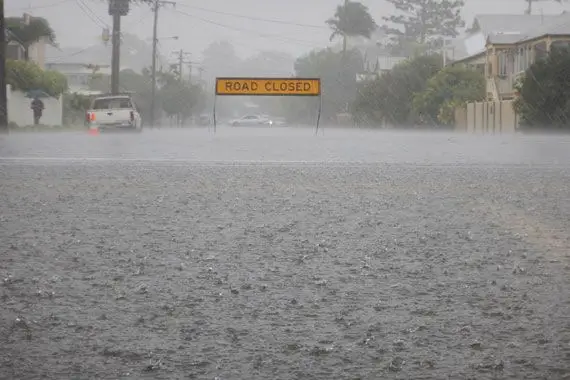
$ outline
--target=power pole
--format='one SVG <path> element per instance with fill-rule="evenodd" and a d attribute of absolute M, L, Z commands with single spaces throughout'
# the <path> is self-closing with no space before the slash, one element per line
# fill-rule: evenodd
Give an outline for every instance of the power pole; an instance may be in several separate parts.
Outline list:
<path fill-rule="evenodd" d="M 174 52 L 177 56 L 178 57 L 178 61 L 177 65 L 178 69 L 179 81 L 182 82 L 183 80 L 183 65 L 186 64 L 192 64 L 190 63 L 192 62 L 184 60 L 186 59 L 184 58 L 192 53 L 186 52 L 182 49 L 181 48 L 178 52 Z"/>
<path fill-rule="evenodd" d="M 150 124 L 152 128 L 155 122 L 156 100 L 156 70 L 157 50 L 158 38 L 157 34 L 158 24 L 158 12 L 160 7 L 164 5 L 169 4 L 174 6 L 177 4 L 172 1 L 158 0 L 154 0 L 153 7 L 154 16 L 153 29 L 152 61 L 151 68 L 152 85 L 151 94 Z"/>
<path fill-rule="evenodd" d="M 114 14 L 113 17 L 112 47 L 111 82 L 111 94 L 118 94 L 119 90 L 119 83 L 120 61 L 120 33 L 121 16 L 118 14 Z"/>
<path fill-rule="evenodd" d="M 346 33 L 343 33 L 343 56 L 346 55 L 347 45 L 347 37 Z M 349 0 L 345 0 L 344 3 L 344 14 L 345 20 L 348 16 L 347 11 L 349 4 Z"/>
<path fill-rule="evenodd" d="M 8 116 L 7 101 L 6 78 L 5 66 L 6 56 L 6 39 L 4 13 L 4 0 L 0 0 L 0 133 L 8 133 Z"/>
<path fill-rule="evenodd" d="M 202 64 L 201 62 L 189 61 L 188 60 L 189 76 L 189 83 L 192 84 L 193 78 L 193 70 L 194 66 L 192 65 L 197 65 L 196 67 L 198 72 L 199 72 L 198 84 L 200 85 L 202 80 L 202 72 L 205 70 L 200 66 L 198 65 Z"/>
<path fill-rule="evenodd" d="M 111 89 L 112 94 L 117 94 L 119 90 L 120 55 L 121 27 L 121 17 L 127 15 L 129 11 L 129 0 L 109 0 L 109 13 L 113 18 L 112 43 L 112 58 Z"/>
<path fill-rule="evenodd" d="M 526 9 L 525 14 L 530 15 L 532 14 L 532 0 L 526 0 L 527 4 L 528 4 L 527 7 L 527 11 Z"/>
<path fill-rule="evenodd" d="M 199 84 L 202 85 L 203 75 L 204 69 L 201 65 L 199 68 L 198 66 L 199 78 Z"/>

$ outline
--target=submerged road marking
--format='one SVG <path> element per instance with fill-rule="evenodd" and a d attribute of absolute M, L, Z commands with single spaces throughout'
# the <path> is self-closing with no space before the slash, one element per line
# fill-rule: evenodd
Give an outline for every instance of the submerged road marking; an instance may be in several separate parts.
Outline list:
<path fill-rule="evenodd" d="M 369 160 L 365 161 L 317 160 L 246 160 L 240 159 L 210 160 L 186 158 L 163 158 L 159 157 L 147 158 L 121 157 L 104 157 L 38 156 L 6 156 L 0 158 L 0 165 L 25 164 L 30 165 L 44 163 L 62 164 L 115 163 L 150 163 L 173 164 L 188 164 L 200 166 L 235 166 L 239 165 L 250 166 L 254 165 L 261 166 L 273 166 L 296 165 L 304 166 L 319 165 L 346 167 L 364 167 L 369 166 L 402 167 L 471 169 L 475 168 L 492 169 L 531 169 L 535 168 L 546 169 L 570 169 L 570 164 L 557 164 L 545 163 L 541 164 L 497 163 L 458 162 L 454 163 L 432 163 L 408 161 L 373 161 Z"/>

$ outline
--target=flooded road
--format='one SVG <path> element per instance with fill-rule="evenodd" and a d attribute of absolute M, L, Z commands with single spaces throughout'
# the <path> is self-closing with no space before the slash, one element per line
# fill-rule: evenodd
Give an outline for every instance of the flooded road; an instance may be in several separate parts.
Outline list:
<path fill-rule="evenodd" d="M 441 133 L 391 133 L 326 129 L 319 137 L 308 129 L 219 129 L 215 136 L 204 130 L 150 130 L 140 134 L 106 134 L 91 137 L 83 133 L 16 134 L 0 138 L 0 299 L 0 378 L 220 379 L 570 379 L 570 137 L 448 135 Z"/>

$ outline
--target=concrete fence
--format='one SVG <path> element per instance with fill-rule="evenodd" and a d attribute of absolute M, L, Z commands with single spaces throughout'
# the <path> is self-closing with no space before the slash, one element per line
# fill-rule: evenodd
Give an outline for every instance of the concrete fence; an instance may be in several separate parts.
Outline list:
<path fill-rule="evenodd" d="M 457 108 L 455 111 L 455 130 L 472 133 L 490 134 L 497 133 L 513 133 L 517 131 L 519 124 L 519 120 L 518 116 L 514 110 L 512 100 L 503 100 L 505 101 L 483 102 L 468 103 L 465 108 Z"/>
<path fill-rule="evenodd" d="M 15 123 L 20 127 L 33 125 L 34 121 L 31 106 L 32 99 L 26 97 L 26 94 L 20 91 L 14 91 L 9 84 L 7 87 L 7 96 L 8 114 L 9 122 Z M 62 95 L 58 98 L 52 98 L 50 97 L 41 99 L 45 107 L 40 123 L 43 125 L 57 126 L 62 125 L 63 106 Z"/>

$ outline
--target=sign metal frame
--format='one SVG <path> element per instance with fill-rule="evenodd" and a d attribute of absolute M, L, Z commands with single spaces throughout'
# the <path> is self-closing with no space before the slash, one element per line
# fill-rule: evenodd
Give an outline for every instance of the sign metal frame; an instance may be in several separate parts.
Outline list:
<path fill-rule="evenodd" d="M 318 134 L 322 107 L 322 82 L 321 78 L 311 77 L 217 77 L 215 83 L 215 87 L 213 111 L 213 121 L 214 133 L 216 133 L 217 122 L 216 119 L 216 105 L 218 96 L 288 96 L 311 97 L 319 97 L 319 105 L 317 117 L 315 134 Z M 300 90 L 290 91 L 261 92 L 247 93 L 228 93 L 219 91 L 219 87 L 218 84 L 222 81 L 229 81 L 272 82 L 289 82 L 297 83 L 310 81 L 316 83 L 318 92 L 313 91 L 309 93 L 304 93 Z"/>

